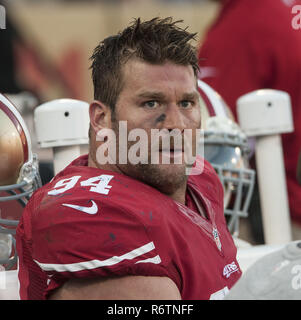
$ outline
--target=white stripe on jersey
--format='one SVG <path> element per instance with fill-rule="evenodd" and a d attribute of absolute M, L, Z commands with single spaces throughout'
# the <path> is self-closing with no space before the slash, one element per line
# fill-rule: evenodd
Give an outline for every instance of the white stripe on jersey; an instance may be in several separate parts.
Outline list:
<path fill-rule="evenodd" d="M 93 260 L 80 262 L 76 263 L 66 264 L 53 264 L 41 263 L 35 259 L 34 261 L 39 265 L 42 270 L 46 271 L 69 272 L 75 272 L 84 270 L 88 270 L 97 268 L 115 265 L 125 260 L 131 260 L 155 249 L 154 243 L 151 242 L 147 244 L 133 250 L 120 256 L 114 256 L 105 260 L 96 260 L 98 259 Z M 160 256 L 156 256 L 156 257 L 139 261 L 137 262 L 148 262 L 157 264 L 161 262 Z"/>
<path fill-rule="evenodd" d="M 161 263 L 161 260 L 159 255 L 156 256 L 152 258 L 149 258 L 144 260 L 140 260 L 135 263 L 135 264 L 140 263 L 150 263 L 157 264 Z"/>

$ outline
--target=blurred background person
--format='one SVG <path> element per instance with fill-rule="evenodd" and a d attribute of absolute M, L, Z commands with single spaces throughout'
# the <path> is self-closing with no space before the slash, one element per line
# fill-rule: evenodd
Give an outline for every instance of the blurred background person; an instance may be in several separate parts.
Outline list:
<path fill-rule="evenodd" d="M 217 16 L 200 45 L 199 56 L 199 63 L 201 68 L 200 77 L 221 94 L 237 119 L 236 102 L 239 97 L 254 90 L 266 88 L 285 91 L 291 96 L 294 125 L 294 132 L 282 135 L 282 139 L 290 210 L 292 221 L 293 239 L 301 239 L 301 187 L 297 181 L 296 174 L 298 155 L 301 143 L 301 30 L 295 30 L 292 25 L 293 15 L 292 10 L 293 6 L 301 4 L 301 0 L 211 0 L 220 3 L 220 10 Z M 257 243 L 264 243 L 258 190 L 254 195 L 250 210 L 249 220 L 252 236 Z M 253 167 L 255 162 L 253 157 Z"/>

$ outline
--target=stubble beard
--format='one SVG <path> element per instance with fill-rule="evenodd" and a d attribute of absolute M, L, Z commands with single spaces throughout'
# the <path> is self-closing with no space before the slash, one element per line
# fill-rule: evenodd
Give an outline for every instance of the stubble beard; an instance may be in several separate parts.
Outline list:
<path fill-rule="evenodd" d="M 151 148 L 149 140 L 149 152 L 147 156 L 148 160 L 146 164 L 143 163 L 133 164 L 128 160 L 126 164 L 120 164 L 117 157 L 117 168 L 124 174 L 142 182 L 150 186 L 167 195 L 171 195 L 175 193 L 178 189 L 185 189 L 188 177 L 186 174 L 186 168 L 185 164 L 172 164 L 174 163 L 166 164 L 152 164 L 151 159 L 150 150 Z M 115 132 L 117 139 L 116 143 L 117 155 L 119 148 L 119 130 L 118 121 L 114 120 L 112 124 L 112 127 Z M 131 146 L 137 142 L 127 141 L 127 150 L 130 150 Z"/>
<path fill-rule="evenodd" d="M 140 164 L 135 165 L 128 165 L 127 170 L 131 176 L 142 182 L 151 186 L 163 193 L 167 195 L 172 195 L 178 190 L 186 187 L 187 177 L 185 173 L 185 167 L 170 170 L 170 166 L 180 166 L 175 164 L 163 164 L 165 165 L 157 164 Z"/>

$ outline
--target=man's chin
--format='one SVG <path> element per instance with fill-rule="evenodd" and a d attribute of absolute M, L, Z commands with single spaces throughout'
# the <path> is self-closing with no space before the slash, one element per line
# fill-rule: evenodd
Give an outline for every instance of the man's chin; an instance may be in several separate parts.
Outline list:
<path fill-rule="evenodd" d="M 180 188 L 185 184 L 187 180 L 186 171 L 186 166 L 183 164 L 157 164 L 155 165 L 151 165 L 144 168 L 142 176 L 143 182 L 152 186 L 157 189 L 163 193 L 168 194 L 173 194 L 176 190 Z"/>
<path fill-rule="evenodd" d="M 187 179 L 185 170 L 186 168 L 185 164 L 142 164 L 141 163 L 134 165 L 118 165 L 120 171 L 129 176 L 153 187 L 164 193 L 171 193 L 180 187 L 185 183 Z"/>
<path fill-rule="evenodd" d="M 156 167 L 156 171 L 161 173 L 161 175 L 166 177 L 169 176 L 172 178 L 173 177 L 177 176 L 181 176 L 185 175 L 186 164 L 177 164 L 171 163 L 169 164 L 161 164 L 153 165 L 153 167 Z"/>

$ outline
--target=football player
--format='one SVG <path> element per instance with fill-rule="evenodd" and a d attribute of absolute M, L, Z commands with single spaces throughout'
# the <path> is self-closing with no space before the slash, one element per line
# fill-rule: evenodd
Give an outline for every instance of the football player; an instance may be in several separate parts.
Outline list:
<path fill-rule="evenodd" d="M 198 133 L 201 123 L 200 98 L 197 85 L 198 63 L 195 49 L 190 42 L 196 37 L 170 18 L 163 19 L 155 18 L 148 21 L 134 20 L 132 24 L 116 35 L 104 39 L 96 48 L 91 58 L 95 100 L 90 105 L 90 153 L 80 157 L 55 176 L 52 181 L 36 191 L 27 205 L 17 229 L 17 247 L 19 258 L 20 299 L 157 299 L 221 299 L 242 275 L 236 257 L 236 248 L 225 220 L 223 204 L 223 187 L 213 167 L 201 157 L 197 157 L 193 167 L 186 163 L 186 143 L 195 156 L 198 143 Z M 136 142 L 126 137 L 136 129 L 145 131 L 147 139 L 146 148 L 139 149 L 141 160 L 138 164 L 130 160 L 130 151 L 124 159 L 120 151 L 132 149 Z M 109 139 L 102 134 L 105 130 L 116 133 L 116 161 L 103 162 L 102 147 Z M 191 141 L 184 143 L 181 148 L 172 143 L 166 148 L 163 139 L 175 129 L 183 140 L 188 129 L 191 133 Z M 151 140 L 153 130 L 161 130 L 165 133 L 156 151 Z M 126 122 L 126 132 L 120 135 L 120 125 Z M 158 157 L 158 164 L 150 161 L 155 152 Z M 194 170 L 194 174 L 187 175 L 187 169 Z"/>

